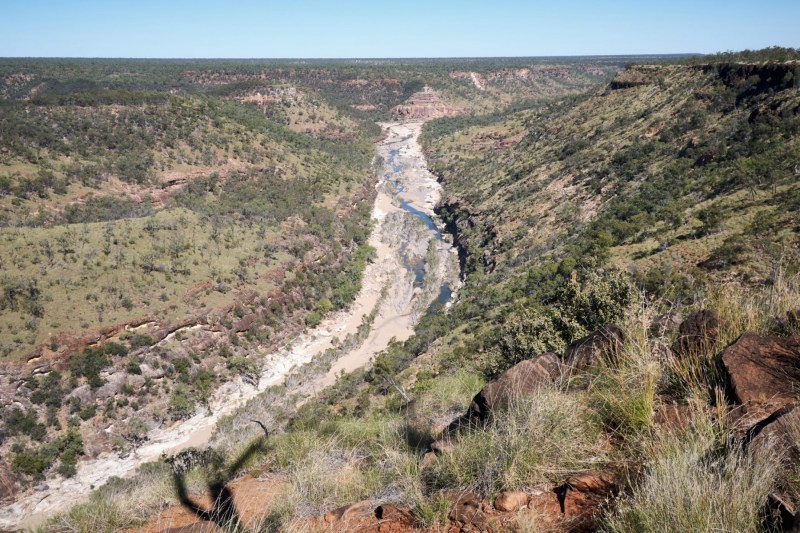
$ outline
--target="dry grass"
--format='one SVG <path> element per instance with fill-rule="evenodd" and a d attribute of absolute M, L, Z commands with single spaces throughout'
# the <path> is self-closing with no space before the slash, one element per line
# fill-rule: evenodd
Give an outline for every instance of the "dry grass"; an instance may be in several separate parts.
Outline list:
<path fill-rule="evenodd" d="M 761 532 L 763 525 L 762 512 L 780 465 L 780 458 L 770 451 L 760 454 L 748 454 L 738 446 L 727 442 L 724 429 L 702 417 L 696 417 L 693 425 L 684 433 L 663 433 L 657 436 L 647 471 L 635 486 L 631 494 L 620 501 L 616 511 L 607 519 L 606 530 L 612 532 L 662 532 L 668 523 L 669 530 L 677 532 Z"/>
<path fill-rule="evenodd" d="M 753 289 L 730 284 L 722 286 L 709 297 L 707 307 L 714 309 L 725 323 L 720 332 L 719 346 L 725 346 L 736 340 L 742 333 L 751 332 L 763 335 L 771 332 L 776 319 L 786 317 L 788 311 L 796 311 L 800 306 L 800 277 L 796 276 L 790 277 L 780 268 L 774 275 L 770 286 Z M 800 326 L 796 326 L 786 333 L 800 334 Z"/>
<path fill-rule="evenodd" d="M 49 521 L 48 530 L 54 529 L 79 533 L 110 533 L 143 524 L 148 517 L 171 504 L 174 500 L 174 487 L 170 479 L 160 467 L 140 474 L 132 480 L 114 480 L 92 494 L 91 499 L 86 503 L 76 505 L 64 514 L 58 515 Z"/>
<path fill-rule="evenodd" d="M 651 427 L 652 423 L 656 390 L 662 371 L 656 354 L 664 340 L 651 337 L 649 330 L 653 309 L 642 308 L 631 314 L 625 322 L 623 346 L 610 361 L 601 360 L 595 368 L 588 389 L 592 404 L 608 429 L 625 437 L 633 438 L 645 435 Z"/>
<path fill-rule="evenodd" d="M 720 286 L 710 294 L 703 306 L 714 310 L 719 315 L 721 324 L 717 342 L 706 349 L 689 352 L 678 357 L 671 354 L 666 360 L 671 393 L 690 400 L 716 403 L 715 399 L 725 387 L 725 378 L 720 359 L 723 349 L 745 332 L 767 335 L 775 333 L 776 321 L 786 317 L 789 311 L 797 310 L 800 306 L 800 277 L 787 277 L 782 270 L 778 270 L 770 287 L 747 288 L 731 284 Z M 800 326 L 784 321 L 782 334 L 800 334 Z"/>
<path fill-rule="evenodd" d="M 504 412 L 496 415 L 485 429 L 463 432 L 457 436 L 452 447 L 442 453 L 424 474 L 428 486 L 433 489 L 459 489 L 472 490 L 482 494 L 489 494 L 495 491 L 523 488 L 545 481 L 552 481 L 603 462 L 605 452 L 598 422 L 587 407 L 585 394 L 577 392 L 567 393 L 551 388 L 541 388 L 524 399 L 514 403 Z"/>

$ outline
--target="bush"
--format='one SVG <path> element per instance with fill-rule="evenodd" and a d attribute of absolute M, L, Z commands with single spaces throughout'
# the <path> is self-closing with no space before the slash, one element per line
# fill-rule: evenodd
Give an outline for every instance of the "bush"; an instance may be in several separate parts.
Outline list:
<path fill-rule="evenodd" d="M 86 377 L 89 384 L 93 389 L 100 388 L 105 382 L 100 376 L 100 372 L 107 367 L 111 365 L 111 361 L 105 351 L 101 349 L 86 348 L 82 353 L 73 355 L 70 360 L 69 364 L 71 373 L 75 376 L 80 377 Z"/>
<path fill-rule="evenodd" d="M 12 435 L 23 434 L 30 436 L 34 440 L 39 441 L 43 439 L 46 433 L 46 429 L 44 425 L 38 422 L 38 417 L 33 408 L 24 413 L 19 407 L 14 407 L 9 411 L 5 411 L 3 415 L 6 430 Z"/>
<path fill-rule="evenodd" d="M 183 419 L 191 417 L 194 414 L 196 406 L 194 401 L 191 397 L 188 389 L 184 384 L 179 384 L 173 389 L 168 408 L 171 415 L 176 419 Z"/>
<path fill-rule="evenodd" d="M 35 388 L 30 398 L 33 403 L 39 404 L 43 404 L 49 407 L 60 407 L 62 403 L 64 395 L 64 391 L 61 385 L 61 374 L 56 371 L 52 371 L 46 375 L 47 376 L 35 378 L 29 383 Z"/>
<path fill-rule="evenodd" d="M 500 343 L 502 361 L 498 370 L 501 371 L 525 359 L 531 358 L 548 351 L 561 352 L 566 348 L 566 344 L 552 317 L 552 312 L 544 312 L 531 308 L 519 308 L 506 318 L 502 327 Z"/>
<path fill-rule="evenodd" d="M 554 321 L 564 339 L 570 342 L 606 325 L 618 322 L 623 318 L 630 305 L 636 300 L 636 290 L 628 275 L 618 270 L 597 270 L 584 273 L 577 283 L 565 283 L 557 293 L 555 297 L 557 312 Z"/>
<path fill-rule="evenodd" d="M 152 346 L 156 342 L 150 336 L 142 334 L 135 334 L 130 337 L 129 342 L 131 348 L 133 349 Z"/>

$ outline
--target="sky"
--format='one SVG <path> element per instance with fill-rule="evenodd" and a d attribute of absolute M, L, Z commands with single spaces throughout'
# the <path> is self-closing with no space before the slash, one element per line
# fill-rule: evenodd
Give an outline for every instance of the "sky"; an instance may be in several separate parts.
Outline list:
<path fill-rule="evenodd" d="M 673 0 L 669 1 L 511 0 L 400 0 L 278 1 L 268 0 L 159 0 L 0 0 L 0 57 L 54 57 L 297 58 L 458 57 L 706 53 L 777 46 L 800 47 L 800 0 Z"/>

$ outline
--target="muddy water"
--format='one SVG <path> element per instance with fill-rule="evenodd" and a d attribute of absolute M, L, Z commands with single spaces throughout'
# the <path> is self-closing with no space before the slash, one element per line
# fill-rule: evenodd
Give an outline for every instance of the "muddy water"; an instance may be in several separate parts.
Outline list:
<path fill-rule="evenodd" d="M 320 390 L 334 382 L 338 374 L 368 365 L 372 357 L 387 347 L 391 340 L 403 341 L 412 335 L 414 326 L 431 303 L 436 300 L 445 305 L 453 298 L 459 283 L 458 255 L 446 236 L 442 235 L 433 208 L 440 198 L 440 186 L 427 168 L 417 139 L 421 123 L 384 124 L 386 136 L 376 148 L 385 165 L 376 187 L 377 195 L 372 215 L 376 224 L 369 242 L 377 250 L 377 260 L 366 267 L 361 290 L 350 308 L 327 317 L 319 326 L 295 339 L 291 344 L 276 352 L 253 354 L 263 365 L 259 381 L 256 386 L 237 380 L 224 384 L 211 398 L 211 412 L 198 413 L 190 419 L 152 431 L 146 444 L 127 457 L 106 453 L 79 463 L 77 476 L 68 480 L 56 479 L 48 481 L 48 489 L 28 493 L 13 504 L 0 508 L 0 528 L 35 527 L 49 517 L 85 499 L 94 487 L 100 486 L 113 476 L 125 477 L 133 474 L 140 464 L 158 459 L 163 453 L 173 453 L 190 446 L 201 446 L 209 442 L 218 419 L 233 412 L 271 386 L 282 383 L 295 369 L 310 362 L 340 340 L 356 332 L 364 317 L 374 312 L 375 318 L 368 336 L 363 342 L 338 358 L 328 372 L 313 379 L 313 390 Z"/>

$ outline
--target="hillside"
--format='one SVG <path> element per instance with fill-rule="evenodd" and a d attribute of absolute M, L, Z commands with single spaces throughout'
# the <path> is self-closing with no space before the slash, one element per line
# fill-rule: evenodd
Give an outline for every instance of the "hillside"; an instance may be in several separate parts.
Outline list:
<path fill-rule="evenodd" d="M 450 65 L 448 77 L 473 99 L 466 103 L 444 89 L 432 96 L 418 86 L 384 110 L 427 120 L 421 136 L 429 166 L 445 187 L 437 212 L 459 252 L 464 280 L 453 303 L 434 302 L 407 341 L 391 343 L 367 368 L 341 375 L 333 386 L 309 396 L 302 387 L 316 371 L 313 362 L 220 421 L 208 451 L 191 450 L 145 468 L 130 480 L 115 480 L 52 524 L 77 530 L 113 530 L 137 525 L 148 531 L 212 521 L 227 529 L 242 526 L 252 530 L 484 531 L 661 531 L 668 522 L 678 531 L 738 531 L 789 530 L 797 524 L 800 487 L 797 474 L 800 307 L 800 181 L 800 98 L 796 50 L 771 51 L 632 65 L 609 82 L 577 95 L 563 88 L 535 101 L 522 100 L 471 114 L 493 83 L 537 77 Z M 133 494 L 140 506 L 126 506 Z"/>
<path fill-rule="evenodd" d="M 115 452 L 125 462 L 151 437 L 210 411 L 212 403 L 232 390 L 256 386 L 279 352 L 335 312 L 349 309 L 362 284 L 362 273 L 375 253 L 368 244 L 377 167 L 372 144 L 381 134 L 373 119 L 389 120 L 393 109 L 427 86 L 441 109 L 499 108 L 511 102 L 578 93 L 618 72 L 626 58 L 587 58 L 579 61 L 489 60 L 452 64 L 434 61 L 347 62 L 0 59 L 0 256 L 3 266 L 0 282 L 0 406 L 2 410 L 0 484 L 5 505 L 21 496 L 35 501 L 47 481 L 68 485 L 86 461 Z M 477 84 L 458 73 L 470 68 L 487 79 Z M 371 307 L 357 335 L 370 330 Z"/>

